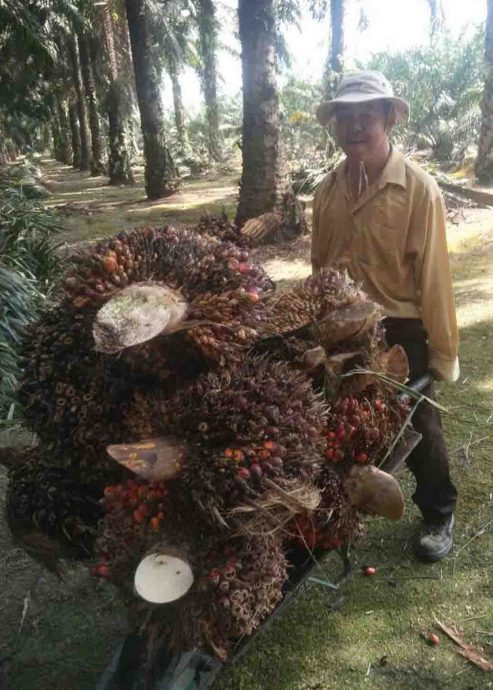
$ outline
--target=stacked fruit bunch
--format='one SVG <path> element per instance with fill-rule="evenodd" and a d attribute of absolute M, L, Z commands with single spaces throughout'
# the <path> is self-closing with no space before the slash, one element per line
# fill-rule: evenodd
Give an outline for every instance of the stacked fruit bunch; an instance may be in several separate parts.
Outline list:
<path fill-rule="evenodd" d="M 327 550 L 338 548 L 357 539 L 363 532 L 364 527 L 357 513 L 348 501 L 343 484 L 345 474 L 331 464 L 327 464 L 323 467 L 318 480 L 319 487 L 323 487 L 320 502 L 315 510 L 297 515 L 291 526 L 291 532 L 296 543 L 303 548 L 312 550 L 321 548 Z"/>
<path fill-rule="evenodd" d="M 88 558 L 92 553 L 99 520 L 104 514 L 99 502 L 101 495 L 101 488 L 96 484 L 83 484 L 78 481 L 65 469 L 46 466 L 43 461 L 43 457 L 39 449 L 33 448 L 23 461 L 11 469 L 6 499 L 8 522 L 14 536 L 31 554 L 51 570 L 56 570 L 58 558 Z"/>
<path fill-rule="evenodd" d="M 324 457 L 332 463 L 349 462 L 362 463 L 377 462 L 382 451 L 386 450 L 401 428 L 409 412 L 408 404 L 390 393 L 373 386 L 355 395 L 337 399 L 331 406 L 328 415 L 326 432 L 327 446 Z"/>
<path fill-rule="evenodd" d="M 211 236 L 217 238 L 222 242 L 226 241 L 235 243 L 243 247 L 247 246 L 247 242 L 245 238 L 234 224 L 229 221 L 227 214 L 223 211 L 220 215 L 216 215 L 206 214 L 201 217 L 198 223 L 194 228 L 196 232 L 202 235 Z"/>
<path fill-rule="evenodd" d="M 147 482 L 130 479 L 126 481 L 105 487 L 101 505 L 104 512 L 104 519 L 99 531 L 100 535 L 95 546 L 95 552 L 100 561 L 91 568 L 92 574 L 118 581 L 127 580 L 129 570 L 149 544 L 154 540 L 161 530 L 165 519 L 166 501 L 169 492 L 165 482 Z"/>
<path fill-rule="evenodd" d="M 311 276 L 280 295 L 271 296 L 266 306 L 269 317 L 263 329 L 264 336 L 283 334 L 296 330 L 308 324 L 321 321 L 332 311 L 366 299 L 364 295 L 356 284 L 349 277 L 346 271 L 321 270 L 318 274 Z"/>
<path fill-rule="evenodd" d="M 72 467 L 83 476 L 110 472 L 105 453 L 106 445 L 128 439 L 128 432 L 122 420 L 137 385 L 151 387 L 169 379 L 174 389 L 216 363 L 225 364 L 228 358 L 238 358 L 255 336 L 255 327 L 263 318 L 262 298 L 272 285 L 261 268 L 249 266 L 245 271 L 240 260 L 248 257 L 243 250 L 231 244 L 168 228 L 158 229 L 144 228 L 138 231 L 120 234 L 116 239 L 100 243 L 88 253 L 75 258 L 75 266 L 65 282 L 67 297 L 53 310 L 44 314 L 28 333 L 23 347 L 24 374 L 19 397 L 28 425 L 37 433 L 53 464 Z M 122 358 L 111 357 L 95 352 L 92 329 L 97 310 L 124 285 L 149 279 L 159 281 L 180 290 L 190 303 L 190 329 L 125 350 Z"/>
<path fill-rule="evenodd" d="M 204 600 L 207 602 L 201 617 L 202 634 L 220 658 L 226 659 L 233 641 L 253 632 L 275 607 L 282 597 L 282 589 L 287 577 L 287 562 L 284 554 L 283 541 L 279 536 L 258 536 L 226 545 L 223 561 L 214 559 L 214 567 L 206 572 L 207 585 L 204 589 Z"/>
<path fill-rule="evenodd" d="M 23 347 L 24 369 L 19 395 L 27 425 L 36 432 L 45 451 L 45 461 L 51 464 L 72 468 L 76 475 L 90 479 L 96 475 L 103 476 L 110 469 L 105 460 L 106 444 L 125 439 L 125 429 L 121 426 L 122 416 L 131 391 L 118 363 L 96 353 L 93 346 L 92 331 L 93 313 L 74 310 L 65 300 L 55 311 L 45 313 L 28 333 Z M 102 475 L 95 470 L 99 463 L 103 463 Z"/>
<path fill-rule="evenodd" d="M 280 482 L 294 480 L 310 483 L 321 464 L 325 412 L 321 398 L 314 392 L 308 379 L 282 362 L 272 362 L 263 357 L 250 357 L 234 366 L 228 366 L 200 377 L 190 386 L 179 390 L 170 398 L 139 395 L 129 412 L 126 424 L 131 427 L 134 437 L 168 435 L 187 439 L 189 449 L 180 484 L 188 491 L 193 502 L 206 508 L 214 515 L 220 514 L 225 519 L 230 511 L 247 496 L 251 498 L 261 496 L 267 489 L 266 480 L 270 478 Z"/>

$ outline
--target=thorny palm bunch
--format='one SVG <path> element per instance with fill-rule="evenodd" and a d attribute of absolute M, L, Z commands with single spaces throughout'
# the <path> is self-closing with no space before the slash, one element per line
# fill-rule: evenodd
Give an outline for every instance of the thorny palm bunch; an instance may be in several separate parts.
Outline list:
<path fill-rule="evenodd" d="M 110 467 L 105 460 L 105 445 L 128 440 L 128 433 L 122 421 L 136 385 L 149 385 L 149 377 L 141 379 L 139 374 L 150 375 L 158 383 L 169 374 L 175 387 L 184 367 L 192 377 L 212 363 L 225 364 L 229 356 L 236 360 L 256 335 L 255 326 L 262 317 L 262 294 L 270 289 L 271 283 L 260 268 L 241 263 L 245 256 L 235 245 L 169 228 L 158 230 L 145 228 L 131 233 L 121 233 L 118 238 L 99 244 L 87 254 L 75 257 L 73 270 L 65 281 L 66 298 L 53 310 L 43 315 L 30 331 L 24 343 L 23 354 L 25 368 L 19 395 L 28 425 L 37 432 L 50 460 L 74 468 L 82 473 L 100 471 L 107 475 Z M 168 338 L 159 338 L 136 348 L 127 349 L 121 359 L 95 352 L 92 329 L 97 310 L 123 286 L 147 280 L 159 281 L 181 291 L 190 304 L 189 318 L 200 325 Z"/>
<path fill-rule="evenodd" d="M 94 352 L 92 340 L 93 309 L 75 310 L 66 299 L 56 310 L 44 314 L 36 324 L 29 329 L 23 348 L 24 371 L 18 396 L 22 406 L 27 426 L 38 434 L 47 462 L 73 469 L 76 475 L 91 477 L 95 474 L 105 476 L 113 469 L 106 460 L 105 448 L 107 444 L 125 440 L 125 430 L 122 426 L 122 414 L 132 393 L 119 362 Z"/>
<path fill-rule="evenodd" d="M 22 463 L 17 463 L 10 468 L 6 504 L 6 513 L 9 525 L 14 536 L 32 556 L 42 561 L 49 569 L 55 570 L 57 558 L 87 558 L 91 555 L 98 527 L 98 522 L 104 513 L 99 502 L 102 495 L 102 487 L 96 483 L 84 484 L 76 480 L 64 469 L 47 466 L 39 449 L 33 448 L 24 459 Z"/>
<path fill-rule="evenodd" d="M 212 215 L 206 214 L 201 217 L 198 224 L 195 227 L 195 231 L 202 235 L 214 237 L 222 241 L 232 242 L 246 248 L 248 244 L 246 238 L 242 235 L 240 231 L 233 223 L 229 221 L 227 214 L 223 211 L 221 215 Z"/>
<path fill-rule="evenodd" d="M 180 483 L 190 497 L 192 509 L 203 510 L 213 522 L 228 519 L 230 511 L 243 502 L 260 498 L 276 486 L 289 487 L 291 482 L 311 482 L 318 470 L 321 458 L 321 438 L 325 417 L 324 407 L 320 397 L 315 394 L 308 379 L 282 362 L 272 362 L 262 357 L 250 357 L 237 365 L 208 373 L 189 387 L 179 390 L 172 398 L 165 400 L 150 396 L 138 398 L 125 421 L 136 438 L 166 434 L 188 440 L 189 449 Z"/>
<path fill-rule="evenodd" d="M 268 316 L 263 332 L 265 336 L 281 334 L 292 331 L 311 323 L 316 323 L 324 319 L 332 310 L 349 305 L 364 299 L 364 295 L 358 286 L 348 275 L 346 271 L 340 271 L 329 269 L 324 269 L 315 275 L 311 276 L 291 289 L 280 294 L 271 296 L 266 305 Z"/>
<path fill-rule="evenodd" d="M 279 535 L 259 536 L 247 538 L 236 538 L 207 543 L 207 550 L 198 544 L 195 552 L 197 577 L 189 593 L 182 599 L 166 606 L 154 606 L 133 600 L 131 604 L 131 614 L 147 639 L 147 652 L 150 664 L 161 649 L 180 651 L 207 644 L 220 659 L 225 660 L 237 640 L 252 633 L 273 610 L 282 597 L 284 584 L 287 579 L 287 562 L 284 552 L 282 539 Z"/>

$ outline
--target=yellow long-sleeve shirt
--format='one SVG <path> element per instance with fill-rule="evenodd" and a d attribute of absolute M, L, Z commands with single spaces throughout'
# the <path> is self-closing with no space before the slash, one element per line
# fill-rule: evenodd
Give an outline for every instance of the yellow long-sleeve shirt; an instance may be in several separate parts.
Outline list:
<path fill-rule="evenodd" d="M 429 355 L 429 366 L 442 380 L 455 381 L 459 377 L 458 352 L 458 337 L 453 290 L 447 249 L 445 211 L 442 197 L 436 182 L 423 170 L 394 148 L 381 175 L 355 203 L 348 186 L 345 161 L 325 177 L 316 191 L 313 208 L 312 265 L 314 272 L 325 266 L 346 267 L 350 275 L 361 284 L 368 295 L 382 306 L 387 317 L 421 318 L 428 335 Z"/>

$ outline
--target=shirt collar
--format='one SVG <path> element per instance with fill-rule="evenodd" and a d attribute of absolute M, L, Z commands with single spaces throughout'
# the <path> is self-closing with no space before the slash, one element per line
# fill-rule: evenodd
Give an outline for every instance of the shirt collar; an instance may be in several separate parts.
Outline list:
<path fill-rule="evenodd" d="M 406 189 L 406 172 L 405 159 L 402 153 L 392 146 L 389 158 L 379 178 L 374 183 L 378 188 L 382 188 L 389 184 L 396 184 Z M 346 172 L 347 162 L 345 158 L 336 168 L 335 171 L 337 182 L 345 184 L 346 180 Z"/>

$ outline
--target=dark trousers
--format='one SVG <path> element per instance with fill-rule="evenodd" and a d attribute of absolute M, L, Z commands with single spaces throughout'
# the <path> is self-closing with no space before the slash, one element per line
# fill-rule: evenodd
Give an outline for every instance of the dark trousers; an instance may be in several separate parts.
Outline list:
<path fill-rule="evenodd" d="M 416 480 L 416 490 L 412 499 L 420 509 L 426 522 L 442 522 L 455 510 L 457 491 L 450 478 L 449 457 L 443 434 L 440 414 L 439 410 L 423 400 L 418 406 L 413 416 L 413 425 L 416 431 L 422 434 L 422 439 L 408 458 L 407 463 Z M 383 322 L 386 332 L 386 339 L 389 346 L 400 344 L 405 350 L 409 360 L 410 372 L 409 377 L 411 381 L 425 374 L 428 369 L 428 358 L 427 335 L 421 319 L 411 319 L 387 317 Z M 421 392 L 431 399 L 435 399 L 433 382 Z"/>

